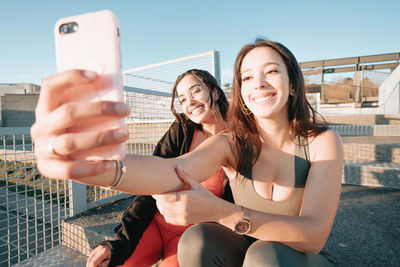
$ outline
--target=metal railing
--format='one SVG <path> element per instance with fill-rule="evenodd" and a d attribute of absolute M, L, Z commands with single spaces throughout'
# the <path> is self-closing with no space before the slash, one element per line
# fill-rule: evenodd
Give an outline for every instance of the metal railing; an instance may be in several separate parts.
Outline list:
<path fill-rule="evenodd" d="M 59 243 L 61 238 L 60 231 L 61 220 L 67 217 L 69 208 L 68 187 L 66 182 L 53 180 L 43 177 L 37 170 L 33 154 L 33 148 L 28 128 L 0 128 L 0 219 L 0 266 L 12 265 L 48 249 Z"/>
<path fill-rule="evenodd" d="M 392 53 L 388 54 L 384 54 L 367 56 L 344 58 L 323 60 L 303 62 L 299 63 L 303 72 L 308 93 L 321 93 L 321 104 L 354 103 L 356 107 L 360 107 L 364 104 L 369 105 L 378 103 L 379 99 L 379 88 L 382 83 L 399 64 L 399 57 L 400 53 Z"/>

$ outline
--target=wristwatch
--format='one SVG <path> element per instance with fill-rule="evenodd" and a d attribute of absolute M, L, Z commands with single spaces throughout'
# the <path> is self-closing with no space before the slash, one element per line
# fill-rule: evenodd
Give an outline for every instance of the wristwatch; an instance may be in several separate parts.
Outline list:
<path fill-rule="evenodd" d="M 241 235 L 247 234 L 250 230 L 251 228 L 250 211 L 247 209 L 241 206 L 242 210 L 242 216 L 235 224 L 234 228 L 234 232 Z"/>

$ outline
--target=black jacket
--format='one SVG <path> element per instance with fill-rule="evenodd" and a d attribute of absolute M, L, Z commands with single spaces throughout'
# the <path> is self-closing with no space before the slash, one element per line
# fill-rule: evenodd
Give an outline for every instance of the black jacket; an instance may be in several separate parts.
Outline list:
<path fill-rule="evenodd" d="M 116 233 L 114 240 L 104 241 L 99 244 L 107 246 L 111 248 L 112 254 L 109 266 L 121 265 L 132 255 L 144 232 L 150 224 L 157 210 L 156 203 L 154 199 L 150 196 L 144 196 L 140 195 L 135 197 L 129 207 L 123 212 L 121 224 L 115 229 Z M 195 128 L 200 126 L 188 120 L 182 115 L 181 118 L 182 122 L 176 120 L 157 144 L 155 149 L 152 155 L 168 158 L 175 158 L 188 152 L 192 141 Z M 222 197 L 226 200 L 233 202 L 231 190 L 228 182 L 225 187 Z"/>

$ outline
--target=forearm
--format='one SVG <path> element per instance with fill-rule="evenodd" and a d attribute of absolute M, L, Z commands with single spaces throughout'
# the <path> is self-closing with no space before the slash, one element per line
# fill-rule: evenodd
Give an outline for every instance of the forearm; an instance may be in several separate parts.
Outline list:
<path fill-rule="evenodd" d="M 250 210 L 251 225 L 251 229 L 248 235 L 261 240 L 279 242 L 299 251 L 306 252 L 319 252 L 322 248 L 326 241 L 324 237 L 323 230 L 324 228 L 319 221 L 314 218 L 303 216 L 291 216 L 271 214 Z M 214 214 L 214 222 L 215 221 L 233 230 L 236 222 L 242 217 L 242 210 L 240 206 L 221 200 L 215 207 L 213 214 Z"/>
<path fill-rule="evenodd" d="M 180 161 L 177 159 L 165 159 L 153 156 L 140 156 L 128 155 L 125 159 L 126 172 L 123 181 L 115 188 L 120 191 L 136 195 L 143 195 L 158 194 L 172 191 L 176 191 L 182 188 L 183 184 L 177 176 L 175 172 L 175 167 L 177 167 Z M 115 180 L 116 175 L 120 175 L 116 163 L 114 168 L 100 175 L 96 176 L 75 179 L 76 182 L 92 185 L 107 187 L 111 186 Z"/>

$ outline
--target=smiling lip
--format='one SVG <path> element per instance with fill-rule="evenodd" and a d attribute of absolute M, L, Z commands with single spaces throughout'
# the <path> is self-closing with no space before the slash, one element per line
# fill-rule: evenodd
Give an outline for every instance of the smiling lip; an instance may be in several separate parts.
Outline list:
<path fill-rule="evenodd" d="M 268 101 L 275 96 L 275 94 L 271 94 L 266 96 L 260 97 L 255 97 L 254 100 L 256 103 L 264 102 Z"/>
<path fill-rule="evenodd" d="M 204 106 L 200 105 L 198 106 L 191 111 L 190 114 L 195 115 L 199 114 L 203 108 L 203 107 Z"/>

